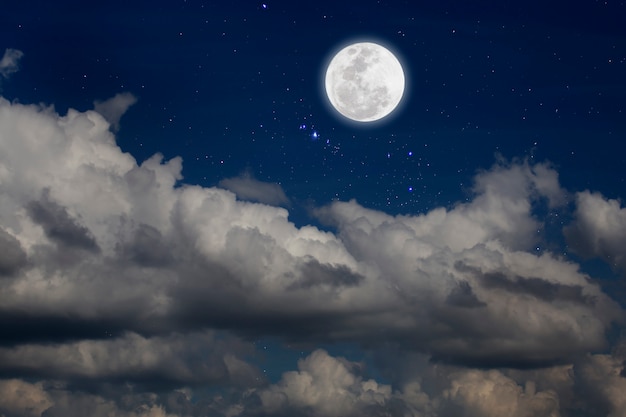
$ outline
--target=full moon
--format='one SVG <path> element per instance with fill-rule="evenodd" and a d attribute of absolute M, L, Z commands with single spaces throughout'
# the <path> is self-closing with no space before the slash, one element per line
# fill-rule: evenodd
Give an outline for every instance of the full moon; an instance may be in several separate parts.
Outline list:
<path fill-rule="evenodd" d="M 340 50 L 331 60 L 326 71 L 325 80 L 325 90 L 331 104 L 340 114 L 352 120 L 360 122 L 371 122 L 381 119 L 391 113 L 400 102 L 404 92 L 405 80 L 403 69 L 397 58 L 387 49 L 379 44 L 368 42 L 361 42 L 352 44 Z"/>

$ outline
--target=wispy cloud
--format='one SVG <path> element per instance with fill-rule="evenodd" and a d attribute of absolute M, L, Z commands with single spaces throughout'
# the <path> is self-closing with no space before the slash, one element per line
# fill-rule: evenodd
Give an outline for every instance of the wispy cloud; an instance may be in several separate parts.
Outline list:
<path fill-rule="evenodd" d="M 263 182 L 256 179 L 248 170 L 236 177 L 222 179 L 219 183 L 219 187 L 229 190 L 236 194 L 239 199 L 277 206 L 289 205 L 290 202 L 280 184 Z"/>
<path fill-rule="evenodd" d="M 4 53 L 4 54 L 0 60 L 0 73 L 4 78 L 8 78 L 12 74 L 19 70 L 19 61 L 24 55 L 22 51 L 15 49 L 7 48 Z"/>
<path fill-rule="evenodd" d="M 103 101 L 94 101 L 94 110 L 100 114 L 110 123 L 113 130 L 115 131 L 119 130 L 121 117 L 125 114 L 130 107 L 137 102 L 137 98 L 132 93 L 118 93 L 113 97 Z"/>

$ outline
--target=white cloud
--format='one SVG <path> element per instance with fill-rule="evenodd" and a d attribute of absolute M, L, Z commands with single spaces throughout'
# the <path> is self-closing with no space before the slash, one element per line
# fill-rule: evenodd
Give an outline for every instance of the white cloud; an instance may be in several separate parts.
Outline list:
<path fill-rule="evenodd" d="M 420 216 L 391 216 L 361 207 L 355 202 L 338 202 L 318 211 L 319 218 L 339 228 L 338 236 L 358 262 L 366 264 L 387 282 L 388 287 L 397 290 L 397 297 L 412 307 L 410 316 L 398 317 L 395 323 L 414 329 L 414 345 L 429 344 L 427 350 L 443 358 L 459 358 L 470 363 L 514 365 L 516 361 L 532 355 L 531 361 L 542 361 L 567 356 L 570 348 L 578 346 L 581 351 L 600 349 L 603 345 L 605 322 L 622 317 L 620 309 L 580 272 L 578 266 L 549 253 L 538 255 L 530 252 L 535 245 L 537 222 L 533 217 L 532 206 L 536 199 L 546 198 L 557 202 L 565 193 L 554 186 L 546 186 L 557 174 L 545 165 L 531 167 L 523 163 L 509 166 L 499 165 L 477 176 L 476 197 L 469 203 L 458 205 L 450 210 L 440 208 Z"/>
<path fill-rule="evenodd" d="M 451 387 L 444 391 L 443 398 L 459 406 L 458 412 L 454 415 L 468 417 L 497 417 L 501 416 L 522 417 L 559 417 L 559 399 L 555 391 L 536 391 L 535 383 L 531 380 L 523 387 L 497 370 L 485 371 L 469 370 L 460 372 L 452 377 Z"/>
<path fill-rule="evenodd" d="M 239 199 L 277 206 L 289 205 L 289 201 L 282 188 L 279 184 L 263 182 L 256 179 L 247 171 L 236 177 L 223 179 L 219 182 L 219 186 L 235 193 Z"/>
<path fill-rule="evenodd" d="M 0 300 L 8 312 L 29 311 L 29 318 L 55 319 L 60 327 L 66 318 L 140 333 L 169 331 L 182 325 L 191 327 L 218 326 L 247 333 L 311 340 L 373 342 L 379 338 L 381 327 L 389 339 L 446 360 L 508 364 L 543 363 L 605 346 L 604 330 L 623 313 L 578 267 L 549 253 L 533 254 L 538 224 L 531 209 L 543 199 L 555 206 L 565 193 L 558 187 L 556 171 L 546 165 L 530 165 L 525 162 L 501 163 L 477 176 L 474 199 L 449 210 L 440 208 L 419 216 L 392 216 L 349 202 L 337 202 L 317 211 L 320 218 L 337 226 L 337 235 L 309 226 L 298 228 L 288 221 L 287 209 L 240 201 L 229 191 L 195 186 L 173 187 L 181 179 L 182 161 L 178 157 L 166 162 L 157 154 L 140 165 L 118 148 L 105 120 L 98 113 L 69 111 L 66 116 L 58 116 L 51 109 L 1 102 L 0 119 L 3 135 L 0 144 L 0 223 L 3 227 L 4 244 L 13 248 L 11 259 L 1 260 L 13 277 L 1 282 Z M 15 334 L 16 344 L 27 341 L 30 333 Z"/>
<path fill-rule="evenodd" d="M 331 357 L 325 350 L 316 350 L 308 357 L 298 362 L 298 371 L 291 371 L 284 374 L 279 382 L 258 393 L 260 397 L 266 412 L 275 413 L 285 410 L 291 410 L 296 413 L 302 409 L 312 409 L 313 415 L 331 417 L 361 415 L 364 409 L 371 406 L 383 406 L 391 397 L 391 389 L 389 385 L 379 384 L 373 379 L 364 380 L 353 371 L 359 366 L 342 358 Z"/>
<path fill-rule="evenodd" d="M 559 208 L 567 193 L 559 187 L 557 173 L 550 165 L 502 161 L 475 176 L 474 194 L 468 202 L 414 216 L 393 216 L 350 202 L 336 202 L 316 211 L 320 219 L 337 228 L 334 233 L 291 223 L 285 208 L 249 202 L 249 187 L 263 188 L 251 178 L 231 179 L 231 191 L 182 184 L 182 159 L 165 160 L 158 154 L 139 165 L 131 155 L 122 152 L 102 115 L 94 111 L 57 114 L 51 108 L 14 104 L 0 101 L 0 250 L 0 323 L 6 323 L 0 354 L 0 369 L 43 379 L 58 376 L 68 381 L 136 381 L 137 374 L 153 375 L 156 383 L 185 386 L 227 380 L 232 386 L 254 386 L 259 372 L 245 361 L 246 349 L 226 354 L 240 342 L 221 344 L 203 329 L 216 327 L 248 337 L 276 336 L 300 342 L 353 342 L 375 349 L 382 343 L 421 353 L 439 362 L 485 367 L 549 367 L 607 347 L 606 330 L 623 319 L 623 310 L 576 264 L 550 252 L 536 253 L 540 223 L 534 210 L 537 206 Z M 202 409 L 226 415 L 242 414 L 256 397 L 267 410 L 286 413 L 291 406 L 330 415 L 364 412 L 382 414 L 386 406 L 395 415 L 434 416 L 443 405 L 465 404 L 476 413 L 484 412 L 476 399 L 499 392 L 511 401 L 510 415 L 557 415 L 550 387 L 531 390 L 501 371 L 456 373 L 445 397 L 416 378 L 404 380 L 399 388 L 361 377 L 354 363 L 316 351 L 278 383 L 234 400 L 215 400 Z M 618 204 L 579 193 L 576 232 L 610 244 L 592 246 L 616 257 L 619 240 L 610 240 L 622 213 Z M 58 416 L 71 408 L 69 404 L 87 404 L 93 397 L 73 402 L 47 389 Z M 126 408 L 105 398 L 99 410 L 84 409 L 87 416 Z M 140 401 L 146 414 L 163 415 L 159 403 Z M 596 204 L 612 227 L 588 219 Z M 265 190 L 275 204 L 284 201 L 277 187 Z M 607 392 L 618 411 L 620 399 Z M 25 386 L 30 390 L 44 389 L 37 384 Z"/>
<path fill-rule="evenodd" d="M 4 53 L 0 61 L 0 73 L 4 78 L 8 78 L 12 74 L 19 70 L 19 61 L 24 55 L 22 51 L 16 49 L 6 48 Z"/>
<path fill-rule="evenodd" d="M 564 230 L 569 244 L 575 251 L 585 257 L 599 257 L 605 260 L 609 265 L 626 271 L 626 255 L 624 251 L 626 244 L 626 208 L 622 208 L 618 200 L 604 198 L 601 194 L 586 191 L 577 193 L 576 200 L 575 221 Z"/>
<path fill-rule="evenodd" d="M 129 107 L 137 102 L 137 98 L 131 93 L 117 93 L 115 96 L 104 101 L 94 101 L 94 110 L 105 118 L 109 122 L 113 129 L 115 131 L 119 130 L 121 117 L 125 114 Z"/>

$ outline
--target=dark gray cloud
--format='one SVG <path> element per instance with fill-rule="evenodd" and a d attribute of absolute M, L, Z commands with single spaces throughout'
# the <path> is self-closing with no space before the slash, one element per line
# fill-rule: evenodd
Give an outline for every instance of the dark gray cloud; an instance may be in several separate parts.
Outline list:
<path fill-rule="evenodd" d="M 160 231 L 153 227 L 145 224 L 139 224 L 134 232 L 130 242 L 125 242 L 120 248 L 120 257 L 136 263 L 142 266 L 151 267 L 164 267 L 172 263 L 173 259 L 172 255 L 173 249 L 166 244 Z"/>
<path fill-rule="evenodd" d="M 479 278 L 480 282 L 487 288 L 495 288 L 518 294 L 527 294 L 547 302 L 561 301 L 585 304 L 593 306 L 595 299 L 590 296 L 586 296 L 583 292 L 583 287 L 579 285 L 564 285 L 551 282 L 541 278 L 531 277 L 508 277 L 504 274 L 496 272 L 484 273 Z"/>
<path fill-rule="evenodd" d="M 76 219 L 70 216 L 66 208 L 51 200 L 48 189 L 43 191 L 40 200 L 32 201 L 27 205 L 28 212 L 32 219 L 44 229 L 46 235 L 52 240 L 68 248 L 76 248 L 91 251 L 98 251 L 98 246 L 91 232 L 84 226 L 78 223 Z"/>
<path fill-rule="evenodd" d="M 624 357 L 619 353 L 615 352 L 611 355 L 607 354 L 591 355 L 576 361 L 572 369 L 575 377 L 572 389 L 578 400 L 578 405 L 586 415 L 594 416 L 619 416 L 626 415 L 626 378 L 620 375 L 624 368 Z"/>
<path fill-rule="evenodd" d="M 125 333 L 117 337 L 95 340 L 84 339 L 80 341 L 59 344 L 43 343 L 0 348 L 0 366 L 5 377 L 24 376 L 52 379 L 56 378 L 83 383 L 96 380 L 98 384 L 120 381 L 127 381 L 154 389 L 166 387 L 209 385 L 219 384 L 224 386 L 235 385 L 246 387 L 256 387 L 263 379 L 261 371 L 244 361 L 241 356 L 254 354 L 249 345 L 227 335 L 217 335 L 213 332 L 195 332 L 183 334 L 175 333 L 165 336 L 144 337 L 134 333 Z"/>
<path fill-rule="evenodd" d="M 26 254 L 21 246 L 20 242 L 16 238 L 0 227 L 0 277 L 5 276 L 12 276 L 21 268 L 26 265 Z"/>
<path fill-rule="evenodd" d="M 460 281 L 457 286 L 451 291 L 446 300 L 446 303 L 450 305 L 465 308 L 470 308 L 483 307 L 487 304 L 481 301 L 480 301 L 474 293 L 469 283 L 465 281 Z"/>
<path fill-rule="evenodd" d="M 123 332 L 136 326 L 129 322 L 127 318 L 89 318 L 56 314 L 34 314 L 29 312 L 10 310 L 0 310 L 0 326 L 3 336 L 0 340 L 0 346 L 14 346 L 22 344 L 39 343 L 58 343 L 88 339 L 102 339 L 120 336 Z"/>
<path fill-rule="evenodd" d="M 294 277 L 294 283 L 289 286 L 289 289 L 308 289 L 319 286 L 337 287 L 350 286 L 357 286 L 364 278 L 343 265 L 335 266 L 320 263 L 319 261 L 313 260 L 304 263 L 300 271 L 299 277 Z"/>

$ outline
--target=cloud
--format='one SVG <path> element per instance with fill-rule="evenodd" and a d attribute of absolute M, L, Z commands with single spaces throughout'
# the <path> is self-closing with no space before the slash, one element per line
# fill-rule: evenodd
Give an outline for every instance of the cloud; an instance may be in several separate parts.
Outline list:
<path fill-rule="evenodd" d="M 449 410 L 445 414 L 468 417 L 495 417 L 505 415 L 515 417 L 559 417 L 559 399 L 556 393 L 550 390 L 537 392 L 535 383 L 530 381 L 523 387 L 497 370 L 485 371 L 469 370 L 460 372 L 452 377 L 451 387 L 444 391 L 443 398 L 450 402 L 447 406 Z"/>
<path fill-rule="evenodd" d="M 626 208 L 621 208 L 618 200 L 604 198 L 601 194 L 584 191 L 576 194 L 576 206 L 574 222 L 566 227 L 564 231 L 568 244 L 578 253 L 586 258 L 597 257 L 601 258 L 613 267 L 626 271 L 626 255 L 623 250 L 626 245 Z"/>
<path fill-rule="evenodd" d="M 32 384 L 18 379 L 10 379 L 8 380 L 0 380 L 0 412 L 9 416 L 32 417 L 37 417 L 41 416 L 42 412 L 49 408 L 53 403 L 50 397 L 43 388 L 41 383 Z"/>
<path fill-rule="evenodd" d="M 467 281 L 460 281 L 457 287 L 452 289 L 446 300 L 447 303 L 454 306 L 469 308 L 478 307 L 483 307 L 487 304 L 479 300 L 473 292 L 471 287 Z"/>
<path fill-rule="evenodd" d="M 559 369 L 608 350 L 607 331 L 624 322 L 624 310 L 577 264 L 556 253 L 535 250 L 542 243 L 540 211 L 566 210 L 567 192 L 560 187 L 556 170 L 548 164 L 500 160 L 491 168 L 478 173 L 468 201 L 419 215 L 392 216 L 352 201 L 332 203 L 313 212 L 331 231 L 290 223 L 283 189 L 242 175 L 219 184 L 236 192 L 182 183 L 182 160 L 157 154 L 140 164 L 117 146 L 108 121 L 97 111 L 57 113 L 50 107 L 16 104 L 0 98 L 0 325 L 4 332 L 0 349 L 0 373 L 10 386 L 40 394 L 48 415 L 107 415 L 259 415 L 291 413 L 295 409 L 318 415 L 350 414 L 440 416 L 464 406 L 470 415 L 484 414 L 480 398 L 500 409 L 499 395 L 510 400 L 511 415 L 556 415 L 555 396 L 562 399 L 581 382 L 543 384 L 540 377 L 530 378 L 539 388 L 528 387 L 504 367 L 520 373 Z M 270 337 L 301 345 L 348 343 L 370 349 L 392 348 L 409 358 L 417 353 L 433 361 L 429 372 L 444 369 L 433 381 L 409 374 L 391 384 L 364 376 L 357 364 L 317 350 L 273 385 L 263 379 L 255 365 L 251 339 Z M 579 251 L 616 258 L 621 240 L 610 231 L 619 227 L 620 206 L 595 195 L 580 193 L 568 238 L 585 243 Z M 199 401 L 187 398 L 184 390 L 217 383 L 233 394 Z M 620 399 L 608 389 L 598 391 L 610 410 L 620 410 Z M 122 381 L 156 397 L 132 397 L 120 387 Z M 612 228 L 593 218 L 593 203 L 602 209 Z M 622 377 L 614 364 L 604 368 L 619 386 Z M 579 364 L 577 369 L 590 381 L 595 377 Z M 410 364 L 397 362 L 394 367 L 411 369 Z"/>
<path fill-rule="evenodd" d="M 295 410 L 310 409 L 311 414 L 331 417 L 355 415 L 361 415 L 366 408 L 373 406 L 382 406 L 391 396 L 391 387 L 387 385 L 380 385 L 372 379 L 364 380 L 353 372 L 357 365 L 344 359 L 331 357 L 326 351 L 316 350 L 307 358 L 299 361 L 298 370 L 285 373 L 279 382 L 259 392 L 263 407 L 267 412 L 275 413 L 281 410 Z"/>
<path fill-rule="evenodd" d="M 0 380 L 0 412 L 7 417 L 78 417 L 87 415 L 97 417 L 117 416 L 122 417 L 179 417 L 176 415 L 167 413 L 161 405 L 154 404 L 155 396 L 127 396 L 120 401 L 116 401 L 97 395 L 81 392 L 73 392 L 52 382 L 34 384 L 16 379 Z"/>
<path fill-rule="evenodd" d="M 6 48 L 4 54 L 0 60 L 0 73 L 4 78 L 8 78 L 12 74 L 18 71 L 19 69 L 18 63 L 23 56 L 23 52 L 16 49 Z"/>
<path fill-rule="evenodd" d="M 443 417 L 533 416 L 570 417 L 580 415 L 617 417 L 624 415 L 625 395 L 624 358 L 621 352 L 583 356 L 576 364 L 529 370 L 481 370 L 429 363 L 419 372 L 411 371 L 406 382 L 390 384 L 365 376 L 367 370 L 363 363 L 348 360 L 319 349 L 297 362 L 297 370 L 287 371 L 274 383 L 248 388 L 243 385 L 236 389 L 216 394 L 202 394 L 202 384 L 196 388 L 184 387 L 166 390 L 147 390 L 134 383 L 102 385 L 97 392 L 91 392 L 84 380 L 77 387 L 53 380 L 32 383 L 17 379 L 0 380 L 0 411 L 9 416 L 78 416 L 82 415 L 144 417 L 212 416 L 219 417 L 254 416 L 280 417 L 294 415 L 325 417 L 342 416 Z M 411 355 L 400 354 L 394 358 L 405 362 L 404 369 L 412 363 Z M 84 362 L 95 359 L 87 348 L 80 361 Z M 151 348 L 142 355 L 150 357 Z M 120 357 L 128 353 L 123 348 Z"/>
<path fill-rule="evenodd" d="M 15 274 L 18 270 L 26 264 L 26 254 L 22 248 L 20 242 L 12 235 L 0 227 L 0 277 L 11 276 Z"/>
<path fill-rule="evenodd" d="M 254 353 L 246 345 L 233 338 L 219 337 L 212 332 L 177 334 L 147 338 L 134 333 L 128 333 L 116 338 L 111 337 L 103 340 L 87 340 L 58 344 L 30 344 L 0 349 L 0 367 L 4 374 L 29 375 L 41 378 L 61 378 L 71 381 L 127 381 L 151 386 L 172 385 L 180 384 L 189 386 L 203 384 L 239 385 L 248 387 L 255 386 L 262 377 L 260 372 L 239 357 Z"/>
<path fill-rule="evenodd" d="M 525 366 L 561 360 L 581 352 L 600 349 L 605 345 L 602 322 L 621 319 L 624 313 L 574 265 L 551 253 L 536 254 L 531 252 L 537 244 L 537 225 L 532 208 L 545 199 L 549 205 L 562 200 L 564 192 L 554 186 L 546 187 L 557 174 L 546 165 L 531 166 L 524 162 L 510 165 L 497 165 L 491 170 L 480 173 L 476 179 L 475 196 L 471 202 L 458 205 L 449 210 L 441 208 L 420 216 L 392 216 L 362 207 L 355 202 L 338 202 L 318 210 L 318 217 L 338 229 L 338 236 L 359 263 L 369 265 L 394 293 L 406 309 L 407 315 L 388 321 L 411 329 L 410 335 L 387 324 L 386 338 L 398 337 L 403 345 L 411 345 L 445 361 L 481 366 Z M 591 316 L 583 311 L 594 311 Z"/>
<path fill-rule="evenodd" d="M 236 177 L 223 179 L 219 182 L 219 186 L 235 193 L 239 199 L 277 206 L 284 206 L 290 203 L 282 188 L 279 184 L 263 182 L 256 179 L 247 171 Z"/>
<path fill-rule="evenodd" d="M 111 125 L 114 131 L 118 131 L 120 126 L 120 119 L 125 114 L 129 107 L 137 102 L 137 98 L 133 94 L 125 92 L 127 93 L 117 93 L 115 96 L 104 101 L 94 101 L 94 110 L 105 118 Z"/>
<path fill-rule="evenodd" d="M 577 363 L 574 369 L 577 377 L 575 387 L 577 392 L 585 401 L 590 413 L 612 417 L 619 417 L 626 416 L 626 379 L 624 373 L 626 366 L 626 355 L 622 354 L 606 354 L 590 355 Z"/>
<path fill-rule="evenodd" d="M 538 222 L 533 215 L 533 207 L 543 201 L 556 207 L 564 193 L 555 181 L 557 173 L 547 165 L 531 165 L 526 162 L 501 163 L 477 175 L 474 199 L 449 210 L 440 208 L 419 216 L 392 216 L 362 207 L 357 202 L 337 202 L 316 211 L 319 218 L 337 228 L 337 234 L 308 226 L 296 228 L 283 208 L 240 201 L 229 191 L 188 185 L 175 186 L 181 179 L 182 162 L 179 157 L 165 162 L 159 154 L 140 164 L 118 148 L 105 120 L 98 113 L 70 111 L 63 117 L 46 108 L 2 102 L 0 106 L 0 121 L 6 133 L 0 147 L 0 179 L 3 184 L 1 223 L 26 255 L 28 269 L 22 260 L 9 269 L 20 272 L 16 279 L 4 282 L 1 319 L 39 328 L 38 323 L 56 322 L 59 328 L 108 329 L 117 336 L 127 330 L 147 337 L 183 328 L 219 327 L 252 337 L 271 335 L 299 341 L 376 343 L 383 327 L 387 339 L 446 361 L 517 366 L 543 365 L 605 346 L 604 330 L 623 315 L 621 309 L 575 266 L 548 252 L 539 255 L 531 252 L 537 243 Z M 26 342 L 33 332 L 14 334 L 16 344 Z"/>

